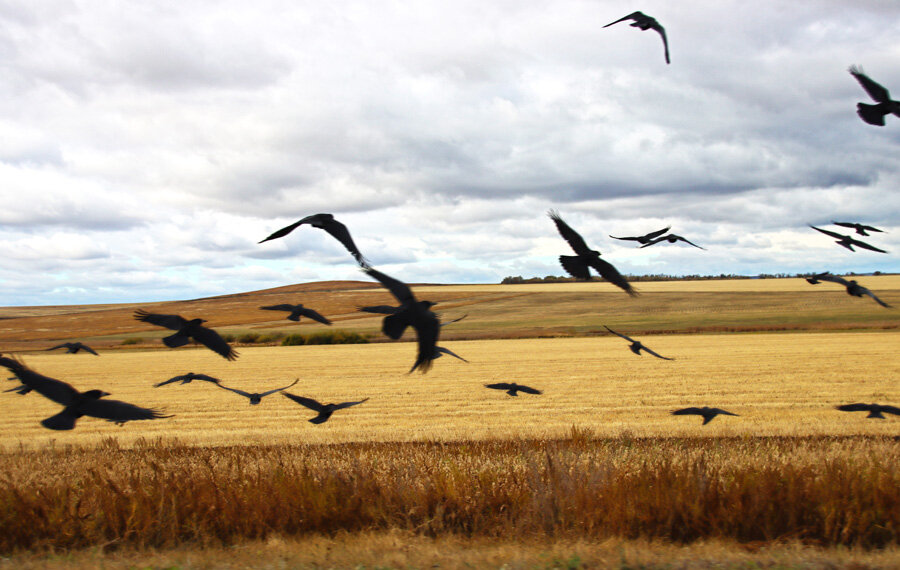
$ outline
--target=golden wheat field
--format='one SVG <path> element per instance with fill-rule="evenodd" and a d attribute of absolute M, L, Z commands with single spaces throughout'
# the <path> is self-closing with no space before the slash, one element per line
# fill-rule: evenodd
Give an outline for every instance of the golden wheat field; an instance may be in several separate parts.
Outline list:
<path fill-rule="evenodd" d="M 625 341 L 614 337 L 461 341 L 443 343 L 470 363 L 443 356 L 428 374 L 406 374 L 416 350 L 414 343 L 242 348 L 239 360 L 230 363 L 205 349 L 114 351 L 102 355 L 28 354 L 21 358 L 38 372 L 67 381 L 82 390 L 101 387 L 115 398 L 167 411 L 173 418 L 129 423 L 122 427 L 85 417 L 72 433 L 46 431 L 38 422 L 58 410 L 57 405 L 41 397 L 3 393 L 7 408 L 1 423 L 0 442 L 7 449 L 56 443 L 90 444 L 115 435 L 123 445 L 140 437 L 173 437 L 198 445 L 291 443 L 297 441 L 322 443 L 379 441 L 454 440 L 513 437 L 556 437 L 575 427 L 589 429 L 600 435 L 679 436 L 899 434 L 900 418 L 865 420 L 865 414 L 836 412 L 833 405 L 862 401 L 890 402 L 899 400 L 900 336 L 897 332 L 837 333 L 812 334 L 666 335 L 641 337 L 645 344 L 673 361 L 631 354 Z M 153 384 L 190 371 L 213 375 L 227 386 L 258 393 L 300 380 L 289 392 L 327 402 L 370 400 L 358 406 L 337 412 L 328 423 L 316 426 L 305 421 L 315 414 L 276 393 L 251 406 L 247 399 L 202 381 L 153 388 Z M 668 412 L 679 407 L 707 405 L 725 408 L 741 417 L 720 417 L 703 427 L 698 417 L 671 417 Z M 510 397 L 503 392 L 484 388 L 482 384 L 513 381 L 543 390 L 545 394 Z"/>

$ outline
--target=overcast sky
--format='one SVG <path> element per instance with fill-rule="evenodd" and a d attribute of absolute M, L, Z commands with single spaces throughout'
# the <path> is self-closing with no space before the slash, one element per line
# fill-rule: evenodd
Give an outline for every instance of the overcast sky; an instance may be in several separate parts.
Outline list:
<path fill-rule="evenodd" d="M 380 270 L 407 282 L 496 282 L 508 275 L 562 275 L 556 256 L 571 253 L 545 212 L 553 207 L 621 272 L 682 274 L 900 271 L 900 117 L 889 116 L 885 127 L 868 126 L 856 116 L 856 102 L 871 100 L 846 69 L 855 63 L 900 98 L 900 3 L 894 0 L 726 1 L 497 0 L 493 1 L 145 1 L 141 2 L 0 0 L 0 305 L 37 305 L 186 299 L 316 280 L 366 279 L 347 252 L 323 231 L 304 226 L 282 240 L 257 244 L 266 235 L 310 213 L 331 212 L 348 226 L 362 252 Z M 849 252 L 806 224 L 847 232 L 830 221 L 862 221 L 888 231 L 865 239 L 891 253 Z M 608 236 L 641 234 L 667 226 L 708 250 L 664 243 L 644 250 Z M 660 36 L 621 24 L 602 26 L 637 9 L 657 18 L 668 31 L 672 63 L 666 66 Z"/>

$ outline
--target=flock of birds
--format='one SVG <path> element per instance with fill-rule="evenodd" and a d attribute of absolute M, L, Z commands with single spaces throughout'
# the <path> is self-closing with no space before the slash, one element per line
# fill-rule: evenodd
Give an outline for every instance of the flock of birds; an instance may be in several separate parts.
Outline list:
<path fill-rule="evenodd" d="M 373 268 L 355 244 L 347 227 L 327 212 L 305 217 L 271 234 L 259 243 L 282 238 L 304 225 L 324 230 L 348 250 L 364 272 L 388 290 L 399 305 L 360 307 L 361 311 L 384 315 L 381 332 L 397 341 L 409 327 L 414 330 L 417 341 L 417 354 L 410 371 L 428 372 L 436 359 L 446 354 L 467 362 L 464 358 L 437 344 L 442 326 L 461 320 L 465 316 L 443 323 L 431 309 L 436 303 L 417 299 L 408 285 Z M 5 391 L 24 395 L 34 391 L 63 406 L 63 411 L 40 422 L 45 428 L 70 431 L 81 416 L 97 417 L 121 425 L 130 421 L 173 417 L 159 411 L 104 398 L 110 394 L 101 390 L 79 391 L 67 383 L 40 374 L 26 366 L 20 359 L 0 355 L 0 364 L 9 370 L 21 384 Z M 591 270 L 632 297 L 638 294 L 624 276 L 596 250 L 590 248 L 580 234 L 571 227 L 552 209 L 548 214 L 562 237 L 573 250 L 574 255 L 559 255 L 561 266 L 570 276 L 586 281 L 592 279 Z M 214 329 L 203 326 L 203 318 L 187 319 L 179 315 L 157 314 L 139 310 L 133 314 L 138 321 L 175 331 L 161 340 L 167 347 L 176 348 L 196 341 L 231 362 L 239 355 Z M 278 393 L 318 414 L 307 421 L 315 424 L 325 423 L 335 411 L 362 404 L 369 399 L 323 404 L 314 399 L 285 392 L 299 382 L 259 393 L 250 393 L 223 385 L 218 378 L 191 372 L 157 383 L 156 388 L 175 383 L 187 384 L 195 380 L 207 382 L 248 399 L 251 405 L 258 405 L 264 397 Z M 884 126 L 886 114 L 900 115 L 900 102 L 891 99 L 888 90 L 871 79 L 858 67 L 852 66 L 848 70 L 877 104 L 857 103 L 857 114 L 868 124 Z M 683 242 L 698 249 L 705 249 L 682 236 L 669 233 L 668 227 L 641 235 L 610 238 L 637 242 L 642 249 L 658 244 Z M 656 19 L 637 11 L 608 24 L 604 28 L 628 20 L 639 30 L 655 30 L 662 39 L 666 64 L 670 63 L 669 46 L 665 29 Z M 807 281 L 814 286 L 824 281 L 844 285 L 848 294 L 857 297 L 870 296 L 882 307 L 891 307 L 854 280 L 847 280 L 824 272 L 807 277 Z M 316 311 L 301 304 L 281 304 L 259 307 L 264 310 L 289 312 L 287 319 L 299 322 L 302 316 L 329 326 L 331 321 Z M 856 403 L 837 406 L 838 411 L 867 411 L 869 418 L 884 418 L 884 413 L 900 415 L 900 408 L 888 405 Z M 836 239 L 838 244 L 853 252 L 855 247 L 882 253 L 886 251 L 851 236 L 810 225 L 812 229 Z M 700 415 L 704 426 L 718 415 L 738 415 L 723 409 L 707 407 L 690 407 L 672 411 L 672 415 Z M 543 391 L 524 385 L 502 382 L 484 385 L 490 389 L 503 390 L 510 396 L 517 396 L 519 392 L 540 395 Z M 629 349 L 638 356 L 644 351 L 660 359 L 671 360 L 646 347 L 639 341 L 605 327 L 610 333 L 630 342 Z M 835 225 L 854 230 L 857 235 L 866 236 L 883 230 L 861 223 L 832 221 Z M 68 342 L 46 350 L 66 349 L 67 353 L 87 352 L 96 355 L 96 351 L 81 342 Z"/>

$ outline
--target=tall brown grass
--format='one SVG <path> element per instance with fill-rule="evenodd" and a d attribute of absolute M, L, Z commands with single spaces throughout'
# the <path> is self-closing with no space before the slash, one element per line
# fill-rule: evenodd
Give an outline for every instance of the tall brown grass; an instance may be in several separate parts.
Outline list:
<path fill-rule="evenodd" d="M 713 539 L 764 541 L 797 539 L 818 545 L 896 546 L 900 530 L 900 439 L 889 437 L 599 439 L 582 430 L 573 430 L 569 438 L 530 440 L 220 447 L 191 447 L 160 440 L 121 450 L 113 439 L 94 449 L 64 447 L 0 455 L 0 551 L 7 553 L 28 549 L 66 549 L 93 546 L 169 547 L 186 543 L 215 546 L 256 539 L 398 529 L 428 536 L 579 539 L 622 538 L 658 538 L 679 542 Z"/>

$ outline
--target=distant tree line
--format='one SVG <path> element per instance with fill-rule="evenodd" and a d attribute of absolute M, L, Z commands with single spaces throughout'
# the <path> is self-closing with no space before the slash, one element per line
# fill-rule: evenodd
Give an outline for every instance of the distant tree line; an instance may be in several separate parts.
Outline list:
<path fill-rule="evenodd" d="M 765 273 L 754 276 L 722 273 L 718 275 L 700 275 L 696 274 L 679 276 L 662 274 L 626 275 L 626 279 L 631 282 L 654 281 L 685 281 L 708 280 L 756 279 L 793 278 L 808 277 L 811 273 L 799 273 L 795 274 L 783 273 L 775 273 L 771 274 Z M 574 282 L 578 280 L 574 277 L 549 275 L 544 277 L 536 277 L 508 276 L 503 278 L 500 283 L 507 284 L 552 283 Z M 883 275 L 879 270 L 865 275 Z M 858 275 L 855 273 L 837 272 L 841 275 Z M 602 277 L 595 279 L 603 281 Z"/>

